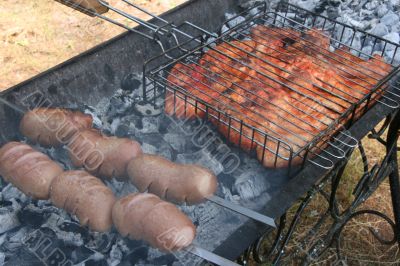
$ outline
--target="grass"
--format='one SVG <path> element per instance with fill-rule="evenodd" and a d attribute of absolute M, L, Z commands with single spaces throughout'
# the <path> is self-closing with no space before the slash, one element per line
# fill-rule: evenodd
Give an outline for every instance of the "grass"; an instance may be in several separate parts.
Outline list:
<path fill-rule="evenodd" d="M 53 0 L 30 1 L 22 0 L 1 0 L 0 5 L 0 62 L 2 66 L 0 70 L 0 90 L 3 90 L 66 60 L 122 32 L 122 29 L 98 19 L 94 19 L 57 3 Z M 367 228 L 374 225 L 386 239 L 391 238 L 391 232 L 382 221 L 369 216 L 352 221 L 344 230 L 342 242 L 346 251 L 347 263 L 353 265 L 391 265 L 400 264 L 397 246 L 383 246 L 372 237 Z M 305 215 L 294 234 L 294 238 L 289 245 L 289 250 L 298 250 L 301 246 L 299 240 L 311 227 L 323 213 L 327 205 L 326 201 L 320 196 L 316 196 L 306 210 Z M 348 166 L 345 171 L 342 185 L 338 193 L 338 198 L 343 206 L 347 205 L 353 200 L 352 192 L 362 171 L 360 155 L 356 152 L 352 157 Z M 363 208 L 377 208 L 392 217 L 391 202 L 388 183 L 384 182 L 369 200 L 363 203 Z M 134 2 L 157 14 L 158 14 L 179 4 L 185 0 L 138 0 Z M 372 165 L 381 160 L 384 153 L 384 147 L 376 142 L 365 138 L 363 143 Z M 330 264 L 335 258 L 332 252 L 328 252 L 322 259 L 314 264 Z M 130 12 L 145 19 L 149 18 L 138 11 L 130 9 Z M 109 2 L 119 7 L 124 7 L 120 0 L 109 0 Z M 286 260 L 286 264 L 296 264 L 291 256 Z M 295 205 L 289 212 L 292 216 L 296 209 Z M 322 237 L 316 234 L 315 238 Z M 113 18 L 118 18 L 114 14 Z"/>
<path fill-rule="evenodd" d="M 345 227 L 340 237 L 342 256 L 343 256 L 345 265 L 400 265 L 400 259 L 398 245 L 384 245 L 377 240 L 370 231 L 372 227 L 383 239 L 388 240 L 393 239 L 393 233 L 389 225 L 383 220 L 371 215 L 362 215 L 350 221 Z M 301 263 L 295 259 L 306 254 L 302 251 L 310 247 L 303 245 L 302 240 L 320 218 L 326 212 L 328 205 L 327 199 L 318 193 L 306 209 L 295 231 L 286 251 L 289 255 L 284 258 L 284 265 L 296 265 Z M 353 191 L 364 171 L 360 151 L 355 151 L 352 155 L 345 169 L 337 195 L 340 210 L 346 209 L 354 199 Z M 390 192 L 387 179 L 378 188 L 369 199 L 362 203 L 358 210 L 367 209 L 371 209 L 381 211 L 393 220 Z M 370 167 L 377 163 L 381 162 L 385 154 L 385 147 L 376 141 L 366 137 L 361 141 L 364 147 L 368 158 Z M 338 262 L 334 247 L 330 248 L 323 256 L 316 261 L 312 262 L 311 265 L 332 265 Z M 311 239 L 316 240 L 324 237 L 330 225 L 332 225 L 333 219 L 328 217 L 325 224 L 323 224 L 317 234 L 313 235 Z M 299 205 L 298 203 L 288 211 L 288 222 L 293 217 Z M 330 189 L 324 189 L 326 193 Z"/>

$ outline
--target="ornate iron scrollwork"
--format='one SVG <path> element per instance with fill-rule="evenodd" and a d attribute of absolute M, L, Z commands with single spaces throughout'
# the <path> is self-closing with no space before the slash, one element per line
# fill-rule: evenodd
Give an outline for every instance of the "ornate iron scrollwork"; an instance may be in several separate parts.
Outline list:
<path fill-rule="evenodd" d="M 350 151 L 349 156 L 356 151 L 360 153 L 362 173 L 353 189 L 351 202 L 345 207 L 339 202 L 338 191 L 343 183 L 344 172 L 350 160 L 344 160 L 332 171 L 303 198 L 292 215 L 286 214 L 281 217 L 278 228 L 268 232 L 259 239 L 247 252 L 243 258 L 243 262 L 248 260 L 251 255 L 256 262 L 261 263 L 269 262 L 275 265 L 290 257 L 291 261 L 295 260 L 300 264 L 307 265 L 317 260 L 329 249 L 336 249 L 336 264 L 344 261 L 341 251 L 341 236 L 344 229 L 350 222 L 363 215 L 370 215 L 381 219 L 389 225 L 393 233 L 393 239 L 384 239 L 373 228 L 369 228 L 369 232 L 383 245 L 393 245 L 400 240 L 398 227 L 392 219 L 378 210 L 360 209 L 360 205 L 368 199 L 388 175 L 396 173 L 398 178 L 398 170 L 396 153 L 398 149 L 397 145 L 399 114 L 388 116 L 383 124 L 368 135 L 369 139 L 377 141 L 386 147 L 387 152 L 381 162 L 371 165 L 362 143 L 355 149 Z M 300 239 L 292 239 L 299 223 L 307 214 L 305 210 L 316 196 L 326 201 L 327 206 L 313 225 L 308 231 L 302 234 Z M 288 245 L 290 241 L 296 241 L 296 248 L 288 251 Z M 390 127 L 386 140 L 382 137 Z M 393 203 L 400 214 L 400 206 Z M 320 233 L 321 229 L 325 232 Z M 396 124 L 392 123 L 396 120 Z"/>

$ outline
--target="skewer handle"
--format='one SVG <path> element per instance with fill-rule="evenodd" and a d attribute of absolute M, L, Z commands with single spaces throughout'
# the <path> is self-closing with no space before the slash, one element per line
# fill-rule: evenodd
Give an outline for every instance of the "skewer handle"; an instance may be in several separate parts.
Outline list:
<path fill-rule="evenodd" d="M 109 8 L 105 6 L 97 0 L 54 0 L 72 8 L 92 17 L 96 16 L 96 14 L 103 14 L 107 12 L 108 12 Z"/>

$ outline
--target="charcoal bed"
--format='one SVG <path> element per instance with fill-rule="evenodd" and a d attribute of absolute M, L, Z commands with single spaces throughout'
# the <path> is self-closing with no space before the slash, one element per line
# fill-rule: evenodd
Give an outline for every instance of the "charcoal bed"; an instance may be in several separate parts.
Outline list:
<path fill-rule="evenodd" d="M 176 162 L 202 164 L 218 174 L 219 187 L 217 193 L 219 197 L 274 219 L 278 226 L 274 228 L 210 201 L 194 206 L 180 206 L 181 210 L 189 216 L 197 227 L 196 245 L 229 260 L 244 264 L 252 256 L 258 262 L 268 261 L 278 263 L 302 213 L 312 197 L 328 187 L 330 192 L 326 199 L 329 206 L 326 213 L 336 218 L 325 238 L 310 244 L 305 256 L 300 260 L 305 264 L 320 256 L 330 244 L 339 238 L 343 226 L 357 214 L 357 207 L 370 196 L 384 179 L 389 175 L 396 223 L 389 221 L 394 226 L 400 223 L 400 199 L 396 152 L 397 134 L 400 124 L 398 86 L 398 62 L 392 62 L 394 69 L 386 79 L 391 84 L 385 92 L 386 98 L 370 107 L 361 117 L 347 126 L 343 135 L 357 141 L 368 135 L 384 144 L 387 150 L 384 160 L 370 169 L 365 161 L 366 171 L 355 191 L 355 199 L 350 208 L 338 214 L 336 192 L 349 157 L 355 150 L 363 151 L 362 144 L 346 143 L 337 136 L 335 143 L 346 153 L 343 158 L 333 156 L 329 158 L 332 167 L 321 167 L 321 163 L 305 162 L 288 173 L 287 169 L 265 168 L 259 163 L 254 154 L 242 151 L 217 132 L 215 125 L 206 120 L 201 120 L 201 128 L 195 121 L 183 120 L 165 115 L 162 108 L 156 108 L 153 99 L 146 102 L 144 83 L 152 82 L 143 78 L 143 67 L 149 59 L 156 57 L 162 52 L 158 43 L 131 32 L 126 32 L 83 53 L 39 75 L 1 93 L 0 114 L 1 144 L 14 140 L 25 140 L 19 132 L 19 121 L 26 110 L 39 105 L 77 109 L 95 116 L 95 125 L 106 133 L 139 140 L 145 152 L 162 155 Z M 190 265 L 205 263 L 200 257 L 183 251 L 172 254 L 166 254 L 151 248 L 145 242 L 124 239 L 113 229 L 110 233 L 99 234 L 80 227 L 75 220 L 45 201 L 34 201 L 24 196 L 10 185 L 1 180 L 0 217 L 6 222 L 0 228 L 0 252 L 6 265 L 75 265 L 81 263 L 92 265 Z M 163 19 L 178 25 L 188 21 L 211 33 L 220 33 L 227 14 L 239 14 L 245 10 L 235 0 L 191 0 L 162 15 Z M 73 168 L 63 149 L 46 149 L 35 146 L 68 169 Z M 131 184 L 115 181 L 106 181 L 118 197 L 137 190 Z M 302 198 L 294 222 L 286 221 L 286 211 Z M 228 148 L 231 161 L 218 160 L 221 146 Z M 275 235 L 268 252 L 261 244 L 267 235 Z M 389 244 L 400 241 L 399 226 L 395 226 L 394 239 Z M 185 30 L 188 34 L 198 35 L 198 29 L 188 26 Z M 161 65 L 165 60 L 151 60 L 151 66 Z M 390 129 L 386 141 L 381 137 L 385 129 Z M 375 129 L 383 119 L 387 119 L 380 131 Z M 148 32 L 144 26 L 137 26 L 137 31 Z M 279 16 L 285 16 L 285 9 L 279 10 Z M 389 46 L 379 39 L 379 46 Z M 289 6 L 300 13 L 305 11 Z M 335 148 L 327 148 L 333 155 Z M 286 6 L 286 15 L 291 14 Z M 161 21 L 154 19 L 155 25 Z M 218 263 L 218 258 L 211 262 Z"/>

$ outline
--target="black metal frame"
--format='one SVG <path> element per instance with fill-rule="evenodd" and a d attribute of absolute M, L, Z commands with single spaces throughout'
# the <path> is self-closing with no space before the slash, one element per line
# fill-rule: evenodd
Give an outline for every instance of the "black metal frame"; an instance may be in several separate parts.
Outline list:
<path fill-rule="evenodd" d="M 307 265 L 320 259 L 330 247 L 335 247 L 337 262 L 344 259 L 341 252 L 341 234 L 346 225 L 352 220 L 362 215 L 373 215 L 385 221 L 390 227 L 393 233 L 393 238 L 388 240 L 380 237 L 378 233 L 369 228 L 370 232 L 382 245 L 400 245 L 400 201 L 399 168 L 397 160 L 397 153 L 399 149 L 397 143 L 400 132 L 400 111 L 396 110 L 388 115 L 382 127 L 378 130 L 373 129 L 367 137 L 378 142 L 386 148 L 386 154 L 382 161 L 370 166 L 361 141 L 357 148 L 360 152 L 364 171 L 353 191 L 354 200 L 341 212 L 338 207 L 337 192 L 341 184 L 345 168 L 349 160 L 343 160 L 318 183 L 313 186 L 299 203 L 292 220 L 288 223 L 287 212 L 281 216 L 278 228 L 267 232 L 247 250 L 240 259 L 241 263 L 245 265 L 251 256 L 256 262 L 261 263 L 269 262 L 275 265 L 280 264 L 285 255 L 285 250 L 304 214 L 304 210 L 319 193 L 326 200 L 327 206 L 324 213 L 302 238 L 297 240 L 302 248 L 302 254 L 295 258 L 303 265 Z M 362 203 L 370 197 L 387 177 L 389 178 L 394 220 L 378 210 L 359 208 Z M 323 237 L 312 239 L 315 235 L 320 234 L 321 226 L 328 223 L 329 218 L 334 222 L 329 223 L 328 229 L 323 231 Z M 348 154 L 347 158 L 357 149 L 351 149 Z M 387 131 L 386 141 L 381 137 Z M 267 244 L 268 249 L 264 250 Z"/>

